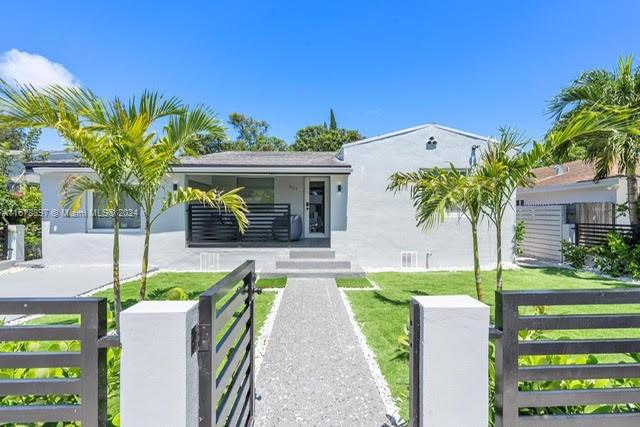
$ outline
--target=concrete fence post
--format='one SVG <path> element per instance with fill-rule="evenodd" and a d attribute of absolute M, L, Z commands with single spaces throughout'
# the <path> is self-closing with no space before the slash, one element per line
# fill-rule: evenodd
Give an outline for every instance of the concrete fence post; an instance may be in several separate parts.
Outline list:
<path fill-rule="evenodd" d="M 122 348 L 121 371 L 121 423 L 122 427 L 153 426 L 194 427 L 198 426 L 198 374 L 197 351 L 192 354 L 191 339 L 191 331 L 198 321 L 197 301 L 145 301 L 137 304 L 121 313 L 121 338 Z"/>
<path fill-rule="evenodd" d="M 412 298 L 411 308 L 412 330 L 412 344 L 410 361 L 411 377 L 410 417 L 412 427 L 432 426 L 453 427 L 486 427 L 488 423 L 488 385 L 489 307 L 468 296 L 426 296 Z"/>
<path fill-rule="evenodd" d="M 25 246 L 24 242 L 25 234 L 25 226 L 20 224 L 16 225 L 9 225 L 9 260 L 17 262 L 23 262 L 25 259 Z"/>

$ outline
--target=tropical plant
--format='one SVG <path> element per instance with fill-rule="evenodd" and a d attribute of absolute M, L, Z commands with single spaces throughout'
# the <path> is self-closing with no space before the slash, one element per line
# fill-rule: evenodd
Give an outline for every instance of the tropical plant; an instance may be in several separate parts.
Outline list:
<path fill-rule="evenodd" d="M 522 133 L 507 127 L 499 129 L 499 137 L 489 142 L 486 148 L 482 153 L 478 173 L 487 180 L 490 190 L 483 206 L 484 212 L 495 226 L 496 234 L 496 280 L 497 290 L 502 290 L 503 279 L 502 238 L 502 225 L 507 209 L 512 208 L 512 198 L 517 188 L 533 184 L 534 175 L 531 171 L 543 160 L 547 153 L 547 146 L 542 144 L 534 143 L 531 149 L 525 153 L 524 149 L 530 142 L 524 139 Z"/>
<path fill-rule="evenodd" d="M 74 212 L 80 209 L 83 195 L 87 192 L 92 192 L 106 200 L 106 208 L 114 212 L 113 241 L 113 282 L 116 319 L 121 311 L 119 257 L 120 259 L 119 236 L 120 221 L 119 214 L 125 188 L 131 176 L 131 170 L 123 154 L 127 140 L 118 130 L 118 124 L 121 117 L 113 107 L 119 102 L 109 105 L 88 90 L 83 88 L 53 86 L 41 89 L 23 85 L 13 86 L 0 81 L 0 127 L 37 128 L 51 128 L 56 130 L 79 155 L 84 165 L 92 169 L 96 178 L 88 176 L 71 176 L 65 182 L 62 190 L 64 207 Z M 157 110 L 159 114 L 164 115 L 178 108 L 174 100 L 170 100 Z"/>
<path fill-rule="evenodd" d="M 563 260 L 567 263 L 573 267 L 577 269 L 581 269 L 585 266 L 587 257 L 590 253 L 589 248 L 582 246 L 574 244 L 567 240 L 561 240 L 561 252 Z"/>
<path fill-rule="evenodd" d="M 165 188 L 173 165 L 179 161 L 179 156 L 184 153 L 197 154 L 198 143 L 204 138 L 221 138 L 225 133 L 215 116 L 208 110 L 200 107 L 190 110 L 186 107 L 180 106 L 168 115 L 168 123 L 164 126 L 161 135 L 150 130 L 154 124 L 154 119 L 160 116 L 155 109 L 162 106 L 162 97 L 156 93 L 146 92 L 138 100 L 133 99 L 126 105 L 114 104 L 113 109 L 119 113 L 118 132 L 126 136 L 127 141 L 123 155 L 127 158 L 130 165 L 133 180 L 125 185 L 125 191 L 141 208 L 144 219 L 144 240 L 139 298 L 145 299 L 149 257 L 149 251 L 152 226 L 161 215 L 174 206 L 194 202 L 198 202 L 231 212 L 236 217 L 241 233 L 246 228 L 248 221 L 245 215 L 246 205 L 238 193 L 240 189 L 232 190 L 224 193 L 216 190 L 204 191 L 187 187 L 170 191 Z M 162 199 L 160 206 L 154 210 L 156 200 Z"/>
<path fill-rule="evenodd" d="M 477 297 L 482 302 L 484 297 L 480 269 L 478 241 L 478 226 L 488 195 L 486 178 L 477 174 L 475 169 L 471 169 L 466 175 L 451 165 L 448 169 L 437 168 L 406 173 L 396 172 L 390 178 L 387 190 L 396 192 L 408 189 L 416 212 L 417 225 L 425 229 L 429 229 L 445 221 L 450 211 L 458 210 L 471 224 L 474 265 L 474 273 Z"/>
<path fill-rule="evenodd" d="M 551 133 L 556 143 L 554 154 L 561 157 L 575 151 L 578 146 L 584 150 L 584 159 L 595 165 L 596 179 L 602 179 L 614 173 L 620 173 L 626 175 L 629 219 L 631 224 L 640 223 L 637 206 L 638 197 L 637 169 L 640 164 L 640 134 L 638 130 L 638 109 L 640 109 L 640 67 L 634 67 L 632 57 L 621 57 L 615 70 L 594 69 L 581 74 L 574 82 L 564 89 L 550 102 L 549 112 L 556 120 Z M 561 138 L 558 134 L 572 128 L 579 133 L 569 137 Z M 586 113 L 590 113 L 593 117 L 585 122 Z M 599 115 L 599 119 L 593 123 L 594 118 Z"/>

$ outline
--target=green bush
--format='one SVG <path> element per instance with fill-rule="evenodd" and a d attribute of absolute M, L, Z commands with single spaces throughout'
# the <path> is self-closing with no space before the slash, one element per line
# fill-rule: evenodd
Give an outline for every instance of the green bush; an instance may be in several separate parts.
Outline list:
<path fill-rule="evenodd" d="M 582 246 L 576 245 L 568 241 L 564 240 L 561 243 L 561 252 L 564 260 L 576 269 L 580 269 L 584 268 L 586 261 L 586 257 L 590 254 L 590 250 L 587 248 Z"/>
<path fill-rule="evenodd" d="M 630 273 L 630 265 L 633 260 L 632 253 L 633 255 L 632 247 L 625 241 L 623 237 L 616 233 L 610 232 L 607 236 L 606 244 L 597 247 L 593 250 L 594 256 L 594 264 L 599 271 L 605 274 L 616 277 Z"/>

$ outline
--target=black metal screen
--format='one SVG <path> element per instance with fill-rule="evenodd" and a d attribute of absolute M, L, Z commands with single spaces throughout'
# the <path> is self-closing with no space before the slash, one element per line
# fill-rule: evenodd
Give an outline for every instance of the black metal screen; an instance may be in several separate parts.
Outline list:
<path fill-rule="evenodd" d="M 199 369 L 199 418 L 201 427 L 234 426 L 252 426 L 255 412 L 254 313 L 255 273 L 255 261 L 246 261 L 202 294 L 199 299 L 199 324 L 194 331 L 194 340 L 197 344 Z"/>
<path fill-rule="evenodd" d="M 519 308 L 527 306 L 565 306 L 564 310 L 570 311 L 566 306 L 583 306 L 609 304 L 640 304 L 640 290 L 583 290 L 574 291 L 496 292 L 496 327 L 501 333 L 496 341 L 496 427 L 540 426 L 551 427 L 555 426 L 582 427 L 608 426 L 627 427 L 640 425 L 640 413 L 612 413 L 581 415 L 571 415 L 560 409 L 570 407 L 592 405 L 636 404 L 640 402 L 640 389 L 622 386 L 615 388 L 592 388 L 534 391 L 523 391 L 520 386 L 523 382 L 542 381 L 557 382 L 575 379 L 611 379 L 640 378 L 640 363 L 608 363 L 522 366 L 519 357 L 535 355 L 583 355 L 640 353 L 640 338 L 570 339 L 566 338 L 531 340 L 521 340 L 518 335 L 524 331 L 592 330 L 601 329 L 640 328 L 640 312 L 628 314 L 574 314 L 552 315 L 524 315 Z M 545 414 L 539 415 L 541 407 Z"/>
<path fill-rule="evenodd" d="M 29 351 L 28 345 L 18 351 L 12 346 L 4 346 L 5 350 L 0 351 L 0 370 L 3 374 L 0 384 L 0 396 L 31 396 L 54 395 L 64 397 L 75 396 L 78 403 L 44 404 L 35 399 L 33 404 L 10 404 L 0 405 L 0 424 L 78 421 L 85 427 L 105 426 L 107 418 L 106 361 L 106 348 L 101 348 L 98 341 L 107 333 L 107 307 L 105 298 L 0 298 L 0 317 L 7 315 L 64 314 L 63 315 L 80 315 L 80 323 L 76 325 L 0 326 L 0 342 L 35 342 L 78 341 L 80 345 L 77 351 L 64 351 L 53 345 L 48 346 L 48 351 Z M 19 375 L 14 373 L 37 368 L 72 368 L 80 371 L 78 376 L 40 378 L 36 375 Z"/>
<path fill-rule="evenodd" d="M 189 246 L 195 247 L 222 244 L 226 242 L 253 242 L 276 241 L 290 241 L 291 237 L 290 216 L 290 204 L 247 204 L 249 225 L 244 234 L 240 233 L 237 220 L 232 213 L 223 210 L 200 204 L 192 204 L 188 206 L 187 217 L 188 224 L 187 229 L 187 238 Z"/>
<path fill-rule="evenodd" d="M 9 247 L 9 230 L 7 224 L 2 224 L 4 225 L 0 225 L 0 261 L 8 259 Z"/>
<path fill-rule="evenodd" d="M 579 223 L 575 225 L 575 243 L 582 246 L 589 247 L 599 246 L 605 243 L 607 239 L 607 235 L 612 232 L 615 232 L 619 234 L 631 243 L 640 243 L 640 227 L 636 226 L 620 224 L 593 224 Z"/>

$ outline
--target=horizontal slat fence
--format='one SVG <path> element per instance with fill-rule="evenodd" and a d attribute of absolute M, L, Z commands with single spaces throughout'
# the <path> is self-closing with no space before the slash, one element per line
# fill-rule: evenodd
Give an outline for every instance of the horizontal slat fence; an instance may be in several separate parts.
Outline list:
<path fill-rule="evenodd" d="M 0 379 L 0 397 L 11 396 L 40 396 L 44 395 L 77 396 L 77 404 L 32 404 L 18 405 L 10 404 L 0 405 L 0 424 L 23 423 L 81 422 L 83 427 L 106 426 L 107 418 L 106 374 L 106 349 L 97 342 L 107 334 L 107 307 L 105 298 L 0 298 L 0 318 L 6 315 L 43 315 L 54 314 L 79 315 L 80 323 L 76 325 L 0 326 L 0 342 L 53 341 L 79 341 L 80 351 L 14 351 L 17 347 L 9 346 L 13 351 L 0 351 L 0 371 L 4 373 L 4 378 L 12 376 L 12 370 L 27 368 L 78 368 L 80 373 L 78 377 Z"/>
<path fill-rule="evenodd" d="M 526 381 L 558 381 L 576 379 L 611 379 L 640 378 L 640 363 L 616 363 L 561 365 L 546 365 L 524 366 L 520 364 L 520 356 L 611 354 L 637 353 L 640 349 L 640 338 L 568 339 L 548 339 L 527 341 L 519 339 L 519 332 L 535 330 L 583 330 L 629 328 L 640 328 L 640 313 L 620 314 L 532 315 L 526 315 L 520 311 L 520 307 L 543 306 L 583 306 L 640 304 L 640 290 L 583 290 L 579 291 L 521 291 L 496 293 L 496 327 L 501 333 L 496 336 L 496 427 L 536 426 L 541 427 L 568 426 L 572 427 L 613 426 L 628 427 L 640 425 L 640 413 L 614 413 L 594 415 L 564 415 L 561 408 L 589 405 L 624 404 L 640 404 L 640 388 L 626 387 L 536 391 L 522 391 L 519 384 Z"/>
<path fill-rule="evenodd" d="M 255 261 L 247 261 L 202 294 L 199 299 L 199 321 L 197 337 L 198 347 L 199 381 L 199 418 L 201 427 L 236 426 L 251 426 L 255 413 L 255 371 L 254 342 L 255 338 L 254 295 L 257 291 L 255 287 Z"/>
<path fill-rule="evenodd" d="M 598 246 L 606 243 L 608 234 L 612 232 L 618 233 L 622 236 L 630 243 L 637 244 L 640 240 L 640 226 L 635 225 L 615 224 L 593 224 L 579 223 L 575 225 L 575 238 L 576 244 L 583 246 L 590 247 Z"/>
<path fill-rule="evenodd" d="M 561 244 L 563 233 L 563 225 L 565 221 L 565 207 L 560 205 L 546 205 L 544 206 L 517 206 L 516 215 L 517 221 L 523 221 L 525 226 L 525 232 L 524 239 L 521 246 L 523 256 L 537 259 L 562 262 L 561 248 Z"/>
<path fill-rule="evenodd" d="M 200 204 L 190 204 L 188 208 L 187 218 L 188 224 L 188 244 L 193 247 L 214 245 L 229 242 L 236 242 L 290 241 L 290 204 L 247 204 L 249 225 L 244 234 L 240 233 L 237 220 L 232 213 Z"/>

